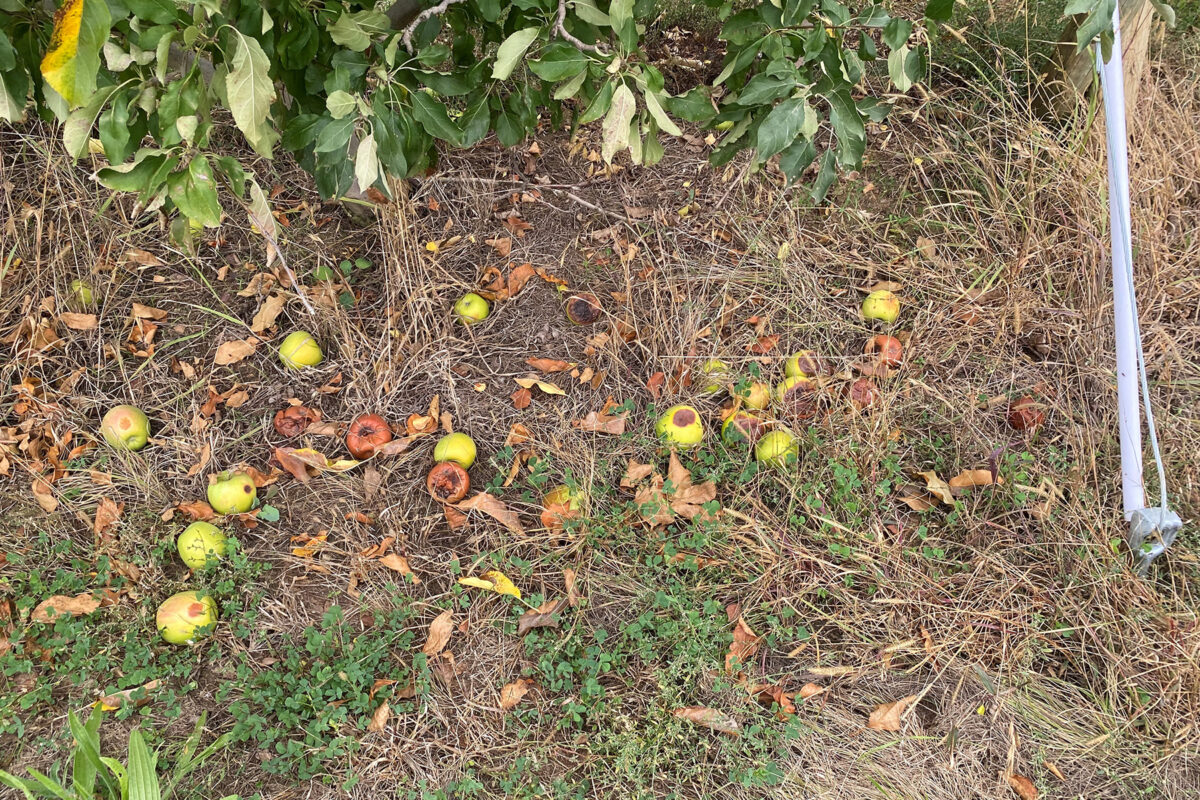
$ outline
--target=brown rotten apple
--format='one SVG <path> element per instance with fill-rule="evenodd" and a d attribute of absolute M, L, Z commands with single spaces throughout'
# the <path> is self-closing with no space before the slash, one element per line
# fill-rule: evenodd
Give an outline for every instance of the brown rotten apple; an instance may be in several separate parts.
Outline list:
<path fill-rule="evenodd" d="M 602 308 L 599 300 L 595 295 L 588 293 L 570 295 L 566 302 L 566 315 L 571 322 L 577 325 L 588 325 L 596 322 L 602 314 Z"/>
<path fill-rule="evenodd" d="M 870 379 L 863 377 L 857 379 L 848 387 L 847 394 L 850 401 L 855 408 L 861 410 L 873 405 L 879 400 L 878 390 Z"/>
<path fill-rule="evenodd" d="M 347 448 L 356 459 L 366 459 L 372 457 L 378 449 L 392 440 L 393 435 L 388 424 L 384 418 L 376 414 L 364 414 L 357 417 L 351 424 L 346 437 Z"/>
<path fill-rule="evenodd" d="M 903 356 L 903 348 L 901 342 L 893 336 L 883 335 L 876 335 L 867 342 L 864 348 L 864 353 L 875 358 L 880 363 L 891 369 L 897 368 L 901 365 Z"/>
<path fill-rule="evenodd" d="M 1032 396 L 1026 395 L 1011 403 L 1008 408 L 1006 418 L 1009 425 L 1016 430 L 1023 432 L 1036 431 L 1045 421 L 1045 412 L 1041 404 Z"/>
<path fill-rule="evenodd" d="M 277 434 L 286 438 L 293 438 L 303 433 L 307 427 L 320 419 L 320 413 L 301 405 L 299 406 L 290 406 L 277 412 L 274 418 L 274 428 Z"/>
<path fill-rule="evenodd" d="M 457 463 L 449 461 L 436 464 L 428 474 L 426 484 L 428 490 L 435 500 L 444 503 L 457 503 L 465 498 L 470 488 L 470 481 L 468 473 Z"/>

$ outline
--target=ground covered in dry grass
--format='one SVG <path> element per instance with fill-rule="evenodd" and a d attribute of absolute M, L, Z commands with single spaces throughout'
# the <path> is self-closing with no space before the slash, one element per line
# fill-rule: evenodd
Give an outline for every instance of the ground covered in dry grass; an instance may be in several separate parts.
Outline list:
<path fill-rule="evenodd" d="M 1190 797 L 1200 790 L 1200 633 L 1196 611 L 1196 533 L 1188 529 L 1148 582 L 1133 577 L 1122 544 L 1102 139 L 1085 125 L 1059 132 L 1027 119 L 1016 90 L 999 80 L 980 89 L 944 86 L 873 132 L 868 165 L 819 210 L 782 191 L 777 176 L 708 169 L 703 138 L 676 144 L 656 169 L 601 170 L 588 139 L 548 133 L 532 147 L 447 153 L 439 171 L 359 229 L 284 163 L 254 163 L 282 223 L 284 257 L 304 285 L 292 287 L 237 208 L 194 255 L 170 246 L 159 218 L 134 216 L 133 198 L 108 196 L 38 128 L 0 132 L 3 381 L 0 543 L 0 767 L 16 772 L 63 758 L 67 715 L 116 692 L 159 682 L 114 704 L 103 739 L 115 751 L 138 723 L 169 764 L 203 712 L 208 738 L 233 738 L 177 796 L 356 797 Z M 1200 509 L 1197 481 L 1200 173 L 1200 83 L 1172 62 L 1156 64 L 1133 126 L 1135 225 L 1146 350 L 1174 500 L 1187 520 Z M 803 437 L 797 465 L 766 471 L 716 436 L 724 394 L 708 395 L 695 371 L 710 357 L 732 366 L 732 382 L 779 381 L 787 353 L 816 349 L 834 366 L 821 414 L 791 424 Z M 446 514 L 423 489 L 435 435 L 419 437 L 402 453 L 299 481 L 272 459 L 277 447 L 311 447 L 334 459 L 348 457 L 339 434 L 358 413 L 383 413 L 398 431 L 437 400 L 436 426 L 469 432 L 480 448 L 470 479 L 516 514 Z M 196 513 L 211 474 L 241 464 L 259 470 L 263 512 L 227 522 L 239 551 L 220 566 L 192 575 L 174 554 L 174 537 Z M 840 397 L 873 330 L 856 313 L 865 291 L 882 283 L 901 293 L 905 365 L 878 381 L 880 401 L 862 413 Z M 677 401 L 697 405 L 709 430 L 702 447 L 681 457 L 701 503 L 653 519 L 630 462 L 665 475 L 668 500 L 684 493 L 652 435 L 656 412 Z M 185 587 L 211 590 L 223 612 L 214 636 L 191 649 L 163 645 L 154 634 L 155 605 Z M 103 411 L 126 401 L 150 414 L 152 446 L 124 455 L 95 442 Z M 461 293 L 482 287 L 505 293 L 525 262 L 537 270 L 480 325 L 464 329 L 449 313 Z M 328 358 L 302 374 L 281 368 L 271 343 L 300 327 L 315 334 Z M 560 531 L 541 520 L 542 493 L 563 482 L 588 495 L 587 514 Z M 1004 424 L 1007 401 L 1030 392 L 1049 406 L 1042 430 L 1023 436 Z M 39 623 L 35 609 L 47 596 L 81 594 L 101 602 L 92 613 Z M 564 288 L 597 294 L 605 313 L 594 326 L 573 326 L 563 315 Z M 319 411 L 321 421 L 294 440 L 282 438 L 272 420 L 291 403 Z M 511 577 L 522 598 L 458 584 L 492 569 Z M 976 469 L 1003 482 L 948 491 L 939 483 Z M 69 308 L 72 280 L 96 285 L 96 309 Z M 553 387 L 519 392 L 530 375 Z"/>

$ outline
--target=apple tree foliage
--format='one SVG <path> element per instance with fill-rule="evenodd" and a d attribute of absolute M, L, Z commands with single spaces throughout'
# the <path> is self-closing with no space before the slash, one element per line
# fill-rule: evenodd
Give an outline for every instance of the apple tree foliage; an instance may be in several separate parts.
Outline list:
<path fill-rule="evenodd" d="M 722 20 L 723 63 L 714 81 L 671 95 L 661 71 L 648 60 L 640 44 L 658 5 L 652 0 L 398 0 L 381 3 L 354 0 L 81 0 L 0 0 L 0 120 L 19 121 L 31 112 L 61 121 L 64 148 L 75 159 L 99 150 L 107 162 L 96 178 L 110 189 L 136 193 L 143 209 L 178 210 L 194 227 L 219 225 L 222 191 L 266 205 L 245 164 L 229 155 L 231 125 L 263 159 L 285 150 L 312 174 L 322 197 L 341 196 L 354 185 L 389 192 L 387 178 L 419 174 L 434 166 L 439 147 L 468 148 L 493 133 L 504 146 L 516 145 L 543 123 L 578 126 L 599 122 L 606 161 L 626 150 L 634 163 L 653 164 L 663 156 L 662 136 L 681 136 L 680 119 L 717 130 L 721 138 L 711 157 L 716 166 L 749 149 L 758 164 L 778 154 L 781 171 L 793 182 L 816 161 L 813 196 L 822 199 L 839 172 L 862 164 L 868 121 L 882 119 L 889 105 L 868 92 L 864 76 L 876 60 L 896 91 L 907 91 L 926 72 L 927 22 L 949 20 L 954 0 L 928 0 L 923 21 L 891 16 L 883 5 L 855 0 L 769 0 L 765 2 L 706 1 Z M 1071 0 L 1101 10 L 1115 0 Z"/>

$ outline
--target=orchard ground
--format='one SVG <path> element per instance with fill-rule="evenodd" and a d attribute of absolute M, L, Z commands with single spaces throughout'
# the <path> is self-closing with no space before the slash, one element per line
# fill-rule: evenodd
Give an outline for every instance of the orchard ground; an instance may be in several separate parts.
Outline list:
<path fill-rule="evenodd" d="M 283 220 L 283 252 L 317 310 L 310 317 L 294 290 L 258 350 L 228 365 L 214 363 L 220 345 L 246 337 L 270 290 L 263 243 L 236 207 L 193 256 L 172 246 L 159 219 L 133 216 L 133 197 L 112 197 L 87 178 L 95 164 L 70 164 L 46 127 L 0 132 L 4 467 L 0 575 L 5 647 L 0 659 L 0 768 L 48 767 L 67 753 L 66 712 L 157 679 L 147 702 L 111 712 L 102 736 L 113 754 L 138 724 L 169 763 L 202 712 L 209 736 L 237 735 L 178 796 L 350 797 L 1012 797 L 1026 778 L 1042 797 L 1188 797 L 1200 792 L 1200 643 L 1195 529 L 1189 527 L 1146 582 L 1133 576 L 1122 548 L 1102 120 L 1054 129 L 1030 119 L 1011 69 L 963 85 L 948 73 L 872 133 L 867 166 L 815 209 L 771 172 L 746 178 L 742 162 L 713 172 L 702 133 L 672 145 L 656 168 L 603 171 L 590 137 L 548 131 L 523 147 L 445 153 L 438 170 L 360 229 L 284 160 L 252 162 Z M 1200 444 L 1200 243 L 1200 84 L 1194 31 L 1159 47 L 1131 130 L 1138 279 L 1147 360 L 1174 502 L 1188 521 L 1200 510 L 1194 454 Z M 335 459 L 348 457 L 338 436 L 278 437 L 271 419 L 294 398 L 337 425 L 372 411 L 400 426 L 434 399 L 481 452 L 470 479 L 520 513 L 521 535 L 476 512 L 453 530 L 424 487 L 434 436 L 398 455 L 301 483 L 285 474 L 259 492 L 271 509 L 254 527 L 230 525 L 240 551 L 215 570 L 188 575 L 172 545 L 212 473 L 244 463 L 267 473 L 274 446 L 306 444 Z M 896 283 L 907 358 L 866 414 L 838 402 L 803 430 L 800 463 L 788 471 L 760 471 L 716 437 L 720 401 L 680 377 L 716 356 L 745 378 L 778 382 L 788 353 L 815 348 L 848 375 L 872 332 L 856 314 L 866 289 Z M 652 435 L 656 410 L 683 401 L 701 409 L 708 432 L 703 446 L 682 459 L 695 481 L 715 480 L 720 511 L 712 524 L 643 525 L 621 479 L 631 459 L 667 470 Z M 223 615 L 214 637 L 191 649 L 165 646 L 154 633 L 153 608 L 172 593 L 201 587 L 214 593 Z M 456 325 L 450 307 L 492 267 L 528 262 L 543 271 L 475 327 Z M 149 413 L 153 444 L 136 455 L 86 447 L 107 407 L 128 401 Z M 541 493 L 566 481 L 590 495 L 588 518 L 560 533 L 540 526 Z M 327 360 L 314 371 L 284 371 L 269 344 L 302 327 L 317 336 Z M 88 615 L 39 624 L 29 614 L 46 596 L 101 592 L 103 607 Z M 1026 437 L 1004 424 L 1007 400 L 1033 391 L 1050 407 L 1044 428 Z M 588 328 L 567 322 L 557 281 L 601 298 L 606 316 Z M 975 468 L 1004 479 L 938 503 L 919 472 L 947 480 Z M 610 398 L 630 412 L 624 435 L 591 434 L 574 426 Z M 97 325 L 62 315 L 73 279 L 95 285 Z M 555 625 L 517 634 L 522 612 L 569 596 L 566 569 L 579 600 L 559 607 Z M 457 585 L 456 579 L 500 569 L 524 592 L 523 600 Z M 738 612 L 760 641 L 741 666 L 726 670 Z M 969 43 L 957 64 L 1020 63 L 1022 54 Z M 514 407 L 515 379 L 533 374 L 564 389 Z M 134 302 L 163 311 L 151 344 L 132 340 Z M 867 727 L 872 710 L 908 698 L 897 732 Z M 423 653 L 433 620 L 449 609 L 454 626 L 444 650 Z M 420 583 L 369 555 L 388 536 Z M 710 708 L 735 737 L 675 715 L 695 705 Z M 537 373 L 528 358 L 573 361 L 578 372 Z M 39 500 L 30 486 L 59 460 L 62 472 Z M 538 453 L 506 484 L 516 450 Z M 530 442 L 504 447 L 514 424 L 528 428 Z M 506 258 L 486 241 L 509 238 Z"/>

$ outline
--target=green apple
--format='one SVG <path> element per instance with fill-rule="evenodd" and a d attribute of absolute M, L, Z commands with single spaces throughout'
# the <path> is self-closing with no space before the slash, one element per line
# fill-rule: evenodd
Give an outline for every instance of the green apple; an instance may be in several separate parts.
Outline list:
<path fill-rule="evenodd" d="M 227 541 L 224 533 L 216 526 L 204 521 L 196 521 L 187 527 L 177 538 L 177 549 L 182 561 L 191 569 L 203 568 L 208 562 L 210 555 L 215 562 L 221 560 L 226 554 Z"/>
<path fill-rule="evenodd" d="M 279 348 L 279 358 L 284 365 L 293 369 L 299 369 L 319 365 L 323 359 L 323 354 L 320 347 L 311 334 L 304 331 L 295 331 L 284 338 Z"/>
<path fill-rule="evenodd" d="M 696 445 L 703 439 L 704 431 L 699 412 L 693 407 L 686 405 L 677 405 L 670 408 L 661 416 L 656 425 L 655 430 L 657 436 L 666 442 L 685 447 L 691 447 Z"/>
<path fill-rule="evenodd" d="M 488 317 L 490 310 L 488 301 L 473 291 L 462 296 L 454 305 L 454 312 L 460 321 L 467 325 L 472 325 L 482 321 Z"/>
<path fill-rule="evenodd" d="M 199 637 L 211 633 L 211 628 L 218 620 L 218 608 L 214 599 L 206 594 L 202 596 L 197 591 L 185 591 L 171 596 L 160 605 L 156 614 L 156 627 L 163 639 L 169 643 L 178 645 L 191 644 Z"/>
<path fill-rule="evenodd" d="M 70 282 L 70 290 L 71 294 L 70 299 L 74 305 L 83 308 L 89 308 L 94 305 L 95 301 L 94 290 L 90 284 L 80 279 L 77 279 Z"/>
<path fill-rule="evenodd" d="M 471 437 L 463 433 L 451 433 L 441 438 L 436 444 L 434 450 L 434 460 L 440 463 L 450 461 L 456 463 L 465 469 L 469 469 L 475 461 L 477 454 L 477 448 Z"/>
<path fill-rule="evenodd" d="M 893 324 L 898 317 L 900 309 L 900 302 L 896 295 L 886 290 L 878 290 L 870 293 L 862 303 L 862 316 L 868 320 L 878 320 L 887 324 Z"/>
<path fill-rule="evenodd" d="M 217 475 L 207 488 L 207 498 L 210 506 L 220 515 L 246 512 L 252 508 L 256 498 L 256 488 L 250 476 L 243 472 L 226 471 Z"/>
<path fill-rule="evenodd" d="M 765 466 L 776 467 L 781 467 L 798 458 L 799 450 L 798 442 L 793 434 L 788 431 L 780 429 L 766 434 L 759 440 L 755 448 L 755 456 L 757 461 Z"/>
<path fill-rule="evenodd" d="M 118 405 L 109 410 L 101 420 L 100 433 L 112 448 L 138 451 L 146 445 L 149 433 L 149 421 L 144 412 L 132 405 Z"/>
<path fill-rule="evenodd" d="M 702 366 L 700 372 L 708 378 L 710 382 L 703 387 L 702 391 L 707 394 L 715 394 L 721 391 L 724 386 L 728 381 L 729 369 L 726 363 L 718 359 L 708 359 Z"/>

